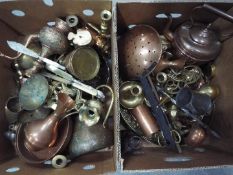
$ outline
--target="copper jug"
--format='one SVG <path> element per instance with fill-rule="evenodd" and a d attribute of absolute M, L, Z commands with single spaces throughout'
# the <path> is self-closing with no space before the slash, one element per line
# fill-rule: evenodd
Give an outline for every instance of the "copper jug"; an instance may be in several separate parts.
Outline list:
<path fill-rule="evenodd" d="M 63 93 L 59 93 L 58 96 L 58 104 L 56 110 L 50 115 L 46 118 L 33 121 L 26 124 L 24 130 L 25 137 L 24 144 L 28 150 L 32 151 L 36 151 L 44 149 L 42 148 L 52 147 L 56 141 L 57 137 L 57 131 L 59 122 L 61 118 L 66 112 L 74 107 L 75 103 L 72 99 L 72 98 L 67 95 Z"/>
<path fill-rule="evenodd" d="M 201 23 L 194 23 L 191 17 L 191 22 L 187 22 L 182 24 L 181 26 L 176 29 L 173 34 L 169 29 L 172 23 L 172 19 L 171 15 L 168 15 L 169 20 L 164 30 L 164 36 L 170 41 L 171 41 L 174 48 L 174 52 L 177 57 L 182 58 L 186 60 L 190 63 L 194 63 L 203 64 L 209 61 L 213 60 L 217 58 L 221 51 L 221 42 L 218 36 L 220 34 L 211 28 L 211 24 L 207 26 Z M 233 17 L 220 10 L 213 7 L 207 4 L 205 4 L 192 9 L 195 10 L 199 8 L 203 8 L 231 22 L 233 22 Z"/>

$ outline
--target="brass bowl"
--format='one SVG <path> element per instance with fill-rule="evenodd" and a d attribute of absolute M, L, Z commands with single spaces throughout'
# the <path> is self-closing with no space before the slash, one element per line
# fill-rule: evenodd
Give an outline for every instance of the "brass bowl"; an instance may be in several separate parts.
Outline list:
<path fill-rule="evenodd" d="M 24 142 L 24 125 L 26 124 L 21 124 L 19 125 L 16 133 L 15 148 L 17 153 L 21 159 L 28 163 L 33 164 L 39 164 L 44 162 L 45 161 L 50 159 L 56 155 L 64 150 L 68 144 L 70 140 L 73 128 L 72 121 L 69 117 L 67 117 L 59 123 L 59 129 L 58 134 L 59 136 L 55 145 L 49 148 L 44 149 L 39 151 L 30 151 L 25 147 Z"/>

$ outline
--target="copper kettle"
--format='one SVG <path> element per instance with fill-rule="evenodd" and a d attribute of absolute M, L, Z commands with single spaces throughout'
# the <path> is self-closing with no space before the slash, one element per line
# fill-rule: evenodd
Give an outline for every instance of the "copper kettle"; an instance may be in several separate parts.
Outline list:
<path fill-rule="evenodd" d="M 164 30 L 164 36 L 170 41 L 171 41 L 174 49 L 174 53 L 178 58 L 182 57 L 189 63 L 193 63 L 202 64 L 217 58 L 221 51 L 221 42 L 218 36 L 220 34 L 211 28 L 211 24 L 207 25 L 200 23 L 194 23 L 191 17 L 191 22 L 186 22 L 176 29 L 176 30 L 173 34 L 169 29 L 172 23 L 172 15 L 167 15 L 169 20 Z M 233 23 L 233 17 L 220 10 L 213 7 L 207 4 L 193 8 L 193 11 L 197 9 L 202 8 L 207 10 Z"/>

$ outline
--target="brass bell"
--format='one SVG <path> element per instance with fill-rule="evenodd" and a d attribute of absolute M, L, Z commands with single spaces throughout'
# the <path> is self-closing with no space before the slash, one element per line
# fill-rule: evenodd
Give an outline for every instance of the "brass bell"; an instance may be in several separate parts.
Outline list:
<path fill-rule="evenodd" d="M 199 89 L 198 92 L 202 94 L 205 94 L 211 97 L 211 99 L 215 99 L 219 94 L 220 92 L 219 87 L 212 85 L 206 85 L 208 86 L 204 86 Z"/>
<path fill-rule="evenodd" d="M 130 109 L 134 108 L 139 105 L 143 103 L 144 99 L 144 95 L 142 89 L 142 88 L 138 82 L 132 81 L 127 81 L 122 84 L 119 91 L 120 91 L 120 104 L 124 107 L 128 109 Z"/>
<path fill-rule="evenodd" d="M 177 117 L 186 116 L 186 114 L 179 110 L 177 106 L 176 105 L 172 105 L 168 107 L 166 113 L 170 119 L 174 121 L 175 119 L 176 121 Z"/>

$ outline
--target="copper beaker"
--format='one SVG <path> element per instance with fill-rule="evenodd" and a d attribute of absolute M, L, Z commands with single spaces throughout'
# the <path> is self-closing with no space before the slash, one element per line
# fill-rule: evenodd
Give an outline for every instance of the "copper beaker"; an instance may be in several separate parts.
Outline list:
<path fill-rule="evenodd" d="M 140 126 L 142 130 L 145 135 L 145 136 L 150 137 L 155 133 L 159 131 L 159 128 L 156 122 L 155 118 L 151 113 L 148 107 L 144 104 L 141 104 L 136 107 L 132 109 L 129 110 L 136 119 Z"/>
<path fill-rule="evenodd" d="M 75 103 L 69 96 L 63 93 L 59 93 L 58 96 L 58 104 L 56 110 L 50 115 L 47 118 L 33 121 L 26 124 L 24 128 L 25 139 L 24 142 L 25 145 L 29 151 L 38 151 L 43 149 L 49 147 L 53 146 L 56 141 L 57 137 L 58 124 L 61 118 L 66 112 L 74 107 Z"/>

